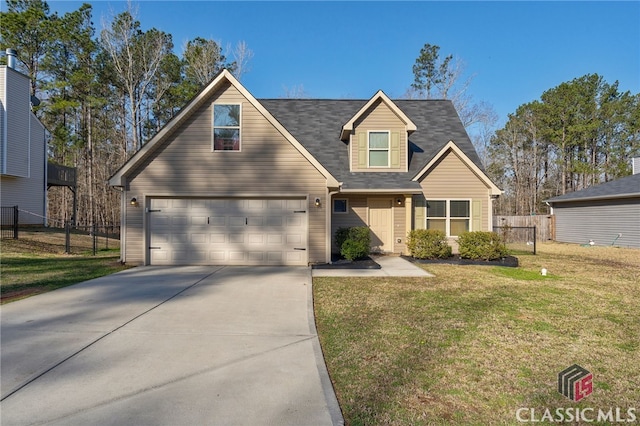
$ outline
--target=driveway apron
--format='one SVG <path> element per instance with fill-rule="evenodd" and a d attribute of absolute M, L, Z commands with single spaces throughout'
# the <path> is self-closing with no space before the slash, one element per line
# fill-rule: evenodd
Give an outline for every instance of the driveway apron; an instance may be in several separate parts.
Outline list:
<path fill-rule="evenodd" d="M 3 426 L 40 424 L 61 425 L 242 425 L 321 425 L 342 424 L 343 420 L 322 357 L 313 319 L 310 269 L 302 267 L 140 267 L 6 305 L 1 308 L 1 384 L 0 421 Z"/>

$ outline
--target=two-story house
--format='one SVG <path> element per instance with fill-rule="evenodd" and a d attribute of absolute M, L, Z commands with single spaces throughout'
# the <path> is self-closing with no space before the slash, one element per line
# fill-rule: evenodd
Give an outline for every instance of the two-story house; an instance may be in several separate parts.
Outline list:
<path fill-rule="evenodd" d="M 2 206 L 18 206 L 20 210 L 20 224 L 46 224 L 47 168 L 47 149 L 45 128 L 32 112 L 32 99 L 30 89 L 30 78 L 14 69 L 15 53 L 10 48 L 8 52 L 8 65 L 0 66 L 0 198 Z"/>
<path fill-rule="evenodd" d="M 225 69 L 110 179 L 109 184 L 122 190 L 122 261 L 135 264 L 303 265 L 330 262 L 336 228 L 347 226 L 368 226 L 371 230 L 373 250 L 391 253 L 406 253 L 406 236 L 412 228 L 442 229 L 452 241 L 463 231 L 490 230 L 492 225 L 492 200 L 502 193 L 484 172 L 475 150 L 450 100 L 390 100 L 381 90 L 368 100 L 256 99 Z"/>

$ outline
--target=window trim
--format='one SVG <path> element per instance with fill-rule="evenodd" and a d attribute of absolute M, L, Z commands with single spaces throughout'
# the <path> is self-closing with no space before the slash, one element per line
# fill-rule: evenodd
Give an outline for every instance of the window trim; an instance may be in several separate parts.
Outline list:
<path fill-rule="evenodd" d="M 216 102 L 212 104 L 212 110 L 211 115 L 212 119 L 211 126 L 211 152 L 241 152 L 242 150 L 242 103 L 232 102 Z M 239 116 L 238 120 L 239 122 L 238 126 L 215 126 L 215 105 L 237 105 L 239 108 Z M 238 146 L 238 150 L 233 150 L 215 149 L 215 129 L 237 129 L 239 134 Z"/>
<path fill-rule="evenodd" d="M 391 130 L 367 130 L 367 168 L 379 169 L 390 168 L 391 166 Z M 387 139 L 388 145 L 386 149 L 374 148 L 373 150 L 370 146 L 370 137 L 371 133 L 387 133 Z M 370 163 L 370 151 L 387 151 L 387 166 L 372 166 Z"/>
<path fill-rule="evenodd" d="M 332 204 L 332 213 L 335 214 L 348 214 L 349 212 L 349 200 L 345 198 L 334 198 Z M 338 201 L 344 201 L 345 203 L 345 211 L 336 211 L 335 206 L 335 202 Z"/>
<path fill-rule="evenodd" d="M 430 218 L 428 215 L 428 203 L 431 201 L 445 201 L 445 217 L 431 217 L 431 219 L 445 219 L 445 232 L 447 238 L 456 238 L 460 235 L 451 235 L 451 230 L 450 223 L 451 219 L 464 219 L 468 220 L 469 226 L 469 232 L 473 231 L 472 226 L 473 226 L 472 215 L 472 199 L 464 198 L 452 198 L 448 199 L 438 198 L 432 198 L 426 199 L 425 212 L 425 229 L 429 229 L 428 226 L 428 221 Z M 464 201 L 468 202 L 469 212 L 469 216 L 465 217 L 451 217 L 450 204 L 451 201 Z"/>

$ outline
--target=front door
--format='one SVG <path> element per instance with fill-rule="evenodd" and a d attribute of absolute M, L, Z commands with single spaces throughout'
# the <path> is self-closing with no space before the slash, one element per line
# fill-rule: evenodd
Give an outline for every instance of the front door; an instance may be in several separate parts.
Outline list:
<path fill-rule="evenodd" d="M 369 225 L 371 232 L 371 248 L 373 252 L 393 252 L 393 230 L 392 199 L 368 199 L 369 215 Z"/>

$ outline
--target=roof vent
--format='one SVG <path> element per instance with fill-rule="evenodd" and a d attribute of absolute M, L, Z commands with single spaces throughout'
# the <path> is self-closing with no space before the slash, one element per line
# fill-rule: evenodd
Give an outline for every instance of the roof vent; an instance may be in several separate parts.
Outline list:
<path fill-rule="evenodd" d="M 7 61 L 7 65 L 9 68 L 16 69 L 17 58 L 17 54 L 16 50 L 7 47 L 6 51 Z"/>

